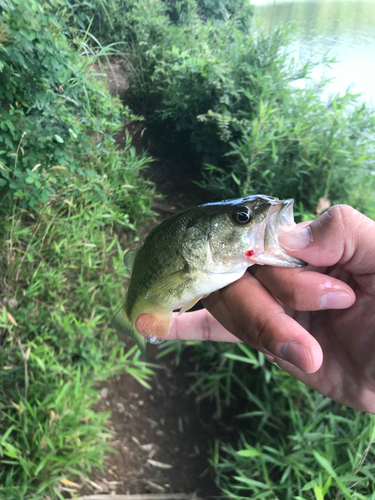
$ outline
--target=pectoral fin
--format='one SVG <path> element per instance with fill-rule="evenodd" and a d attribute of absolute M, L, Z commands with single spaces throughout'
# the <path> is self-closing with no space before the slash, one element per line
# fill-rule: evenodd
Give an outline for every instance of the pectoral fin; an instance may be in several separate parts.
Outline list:
<path fill-rule="evenodd" d="M 112 320 L 112 326 L 118 333 L 132 337 L 136 341 L 137 345 L 140 350 L 142 355 L 146 359 L 147 355 L 146 350 L 147 340 L 139 333 L 131 322 L 128 318 L 125 312 L 123 306 L 117 313 Z"/>
<path fill-rule="evenodd" d="M 153 296 L 166 292 L 175 286 L 183 283 L 189 279 L 189 278 L 185 269 L 176 272 L 159 281 L 148 291 L 145 297 L 147 299 Z"/>

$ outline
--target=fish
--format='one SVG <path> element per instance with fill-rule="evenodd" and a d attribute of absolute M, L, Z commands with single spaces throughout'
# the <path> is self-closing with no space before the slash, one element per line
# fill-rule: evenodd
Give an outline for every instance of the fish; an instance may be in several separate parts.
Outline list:
<path fill-rule="evenodd" d="M 241 278 L 249 267 L 255 264 L 285 267 L 303 267 L 306 263 L 290 255 L 279 245 L 278 236 L 281 231 L 291 230 L 295 225 L 292 199 L 283 200 L 265 195 L 254 195 L 241 198 L 205 204 L 184 210 L 166 219 L 150 232 L 139 249 L 125 252 L 124 263 L 131 275 L 125 302 L 112 320 L 112 326 L 117 332 L 134 338 L 142 354 L 146 359 L 146 345 L 148 340 L 151 344 L 159 344 L 167 337 L 171 324 L 174 311 L 179 310 L 180 314 L 192 308 L 199 300 Z"/>

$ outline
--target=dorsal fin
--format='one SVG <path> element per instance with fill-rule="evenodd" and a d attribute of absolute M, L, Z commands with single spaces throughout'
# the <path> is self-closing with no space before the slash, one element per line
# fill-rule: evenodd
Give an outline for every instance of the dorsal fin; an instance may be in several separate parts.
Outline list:
<path fill-rule="evenodd" d="M 131 274 L 132 271 L 135 259 L 138 252 L 138 250 L 131 250 L 127 252 L 126 252 L 124 256 L 124 264 Z"/>

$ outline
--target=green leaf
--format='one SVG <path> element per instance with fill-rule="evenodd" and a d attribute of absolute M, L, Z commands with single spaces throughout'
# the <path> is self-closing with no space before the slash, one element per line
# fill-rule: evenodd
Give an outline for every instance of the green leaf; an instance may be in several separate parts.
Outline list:
<path fill-rule="evenodd" d="M 259 456 L 260 454 L 260 452 L 256 449 L 252 447 L 253 448 L 249 448 L 237 451 L 237 454 L 242 457 L 250 457 Z"/>
<path fill-rule="evenodd" d="M 248 358 L 231 353 L 226 353 L 225 352 L 224 357 L 237 361 L 247 363 L 254 365 L 259 365 L 259 363 L 257 359 Z"/>
<path fill-rule="evenodd" d="M 240 186 L 241 185 L 241 181 L 238 178 L 234 173 L 233 171 L 231 174 L 231 175 L 236 184 Z"/>
<path fill-rule="evenodd" d="M 318 462 L 328 473 L 328 474 L 334 478 L 337 484 L 341 490 L 345 495 L 347 498 L 351 498 L 351 494 L 349 490 L 338 476 L 336 472 L 333 468 L 332 466 L 326 458 L 316 451 L 314 449 L 313 453 L 315 458 Z"/>
<path fill-rule="evenodd" d="M 319 485 L 315 485 L 314 487 L 314 491 L 316 500 L 324 500 L 324 496 L 321 487 Z"/>
<path fill-rule="evenodd" d="M 64 141 L 59 135 L 55 134 L 55 136 L 54 136 L 56 141 L 59 143 L 64 143 Z"/>

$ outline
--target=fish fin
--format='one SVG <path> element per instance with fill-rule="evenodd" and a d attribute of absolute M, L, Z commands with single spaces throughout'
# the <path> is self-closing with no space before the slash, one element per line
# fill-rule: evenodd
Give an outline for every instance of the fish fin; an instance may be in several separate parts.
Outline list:
<path fill-rule="evenodd" d="M 143 357 L 146 359 L 147 355 L 146 351 L 147 339 L 140 334 L 128 318 L 125 312 L 123 307 L 117 312 L 117 313 L 112 320 L 111 325 L 118 333 L 132 337 L 136 342 L 139 349 Z"/>
<path fill-rule="evenodd" d="M 180 309 L 179 314 L 180 315 L 192 308 L 200 299 L 206 297 L 204 296 L 196 296 L 198 297 L 194 297 L 190 302 L 186 304 Z"/>
<path fill-rule="evenodd" d="M 154 285 L 147 293 L 145 297 L 147 300 L 151 297 L 162 293 L 167 291 L 175 286 L 184 282 L 189 279 L 185 268 L 181 270 L 176 272 L 164 278 Z"/>
<path fill-rule="evenodd" d="M 139 331 L 153 344 L 160 344 L 166 337 L 170 329 L 172 318 L 173 317 L 171 312 L 166 313 L 144 313 L 139 316 L 136 321 L 136 326 Z"/>
<path fill-rule="evenodd" d="M 138 250 L 130 250 L 125 253 L 123 261 L 124 261 L 124 264 L 131 274 L 132 271 L 135 259 L 138 252 Z"/>

